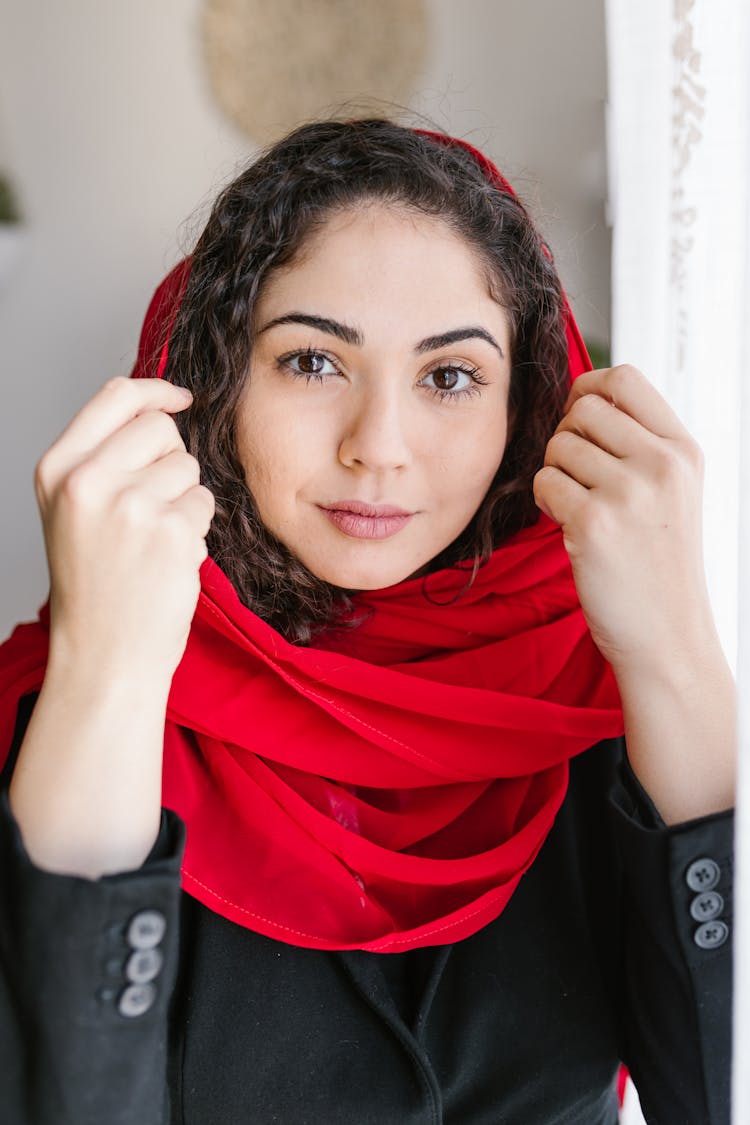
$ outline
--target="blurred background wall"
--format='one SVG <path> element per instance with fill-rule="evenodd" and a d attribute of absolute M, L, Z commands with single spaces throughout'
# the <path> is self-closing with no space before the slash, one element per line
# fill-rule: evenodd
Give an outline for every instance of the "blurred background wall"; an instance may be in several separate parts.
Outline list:
<path fill-rule="evenodd" d="M 209 87 L 200 38 L 202 0 L 0 0 L 0 169 L 11 177 L 25 222 L 22 247 L 0 286 L 0 511 L 0 638 L 19 620 L 32 618 L 47 595 L 47 573 L 32 480 L 34 463 L 84 401 L 111 375 L 130 372 L 145 306 L 158 280 L 189 246 L 213 193 L 253 153 L 253 143 L 224 116 Z M 496 160 L 530 205 L 552 248 L 579 320 L 589 340 L 607 344 L 609 329 L 609 235 L 605 220 L 604 104 L 606 67 L 603 0 L 577 0 L 575 5 L 529 0 L 425 0 L 431 31 L 423 72 L 414 76 L 411 106 L 438 126 L 476 143 Z M 353 100 L 370 91 L 352 88 Z"/>

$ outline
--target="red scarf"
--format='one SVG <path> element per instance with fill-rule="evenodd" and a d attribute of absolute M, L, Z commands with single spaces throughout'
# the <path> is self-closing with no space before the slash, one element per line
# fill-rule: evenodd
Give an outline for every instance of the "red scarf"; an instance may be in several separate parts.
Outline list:
<path fill-rule="evenodd" d="M 579 604 L 559 527 L 542 515 L 538 523 L 501 544 L 465 596 L 445 605 L 466 584 L 466 571 L 443 571 L 421 578 L 357 597 L 374 611 L 362 626 L 309 648 L 295 647 L 242 604 L 226 576 L 209 557 L 200 569 L 202 586 L 185 654 L 172 679 L 165 730 L 163 804 L 180 814 L 188 828 L 181 883 L 188 893 L 233 922 L 290 944 L 315 948 L 393 951 L 452 942 L 471 935 L 500 914 L 543 844 L 567 790 L 569 757 L 623 730 L 615 679 L 591 639 Z M 19 698 L 42 684 L 48 650 L 48 602 L 36 622 L 20 624 L 0 648 L 0 762 L 10 744 Z M 184 262 L 162 283 L 148 310 L 133 378 L 153 374 L 154 345 L 173 315 L 188 272 Z M 567 310 L 570 379 L 591 368 L 580 334 Z M 492 182 L 509 192 L 513 190 L 483 155 L 470 148 Z M 166 367 L 166 345 L 156 374 Z"/>

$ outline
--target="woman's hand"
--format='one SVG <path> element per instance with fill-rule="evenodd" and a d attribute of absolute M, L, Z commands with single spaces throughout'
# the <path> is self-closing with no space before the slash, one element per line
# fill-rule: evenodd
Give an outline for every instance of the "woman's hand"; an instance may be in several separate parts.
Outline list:
<path fill-rule="evenodd" d="M 97 677 L 140 674 L 167 686 L 184 650 L 199 591 L 199 568 L 207 553 L 205 541 L 214 512 L 213 494 L 199 483 L 200 467 L 187 452 L 171 415 L 189 405 L 190 394 L 161 379 L 132 380 L 119 377 L 108 381 L 81 409 L 54 444 L 44 454 L 36 467 L 35 486 L 42 521 L 50 575 L 51 660 L 60 652 L 65 662 L 96 670 Z"/>
<path fill-rule="evenodd" d="M 536 504 L 562 527 L 565 546 L 571 562 L 578 595 L 595 643 L 617 672 L 635 663 L 641 669 L 673 658 L 695 646 L 711 620 L 702 556 L 702 451 L 663 398 L 638 370 L 627 365 L 583 374 L 573 383 L 563 418 L 547 446 L 544 465 L 534 480 Z"/>
<path fill-rule="evenodd" d="M 732 807 L 736 781 L 736 698 L 734 684 L 714 624 L 705 581 L 702 546 L 702 456 L 699 447 L 661 396 L 636 368 L 622 366 L 584 374 L 574 381 L 561 423 L 547 445 L 544 465 L 533 482 L 538 506 L 561 526 L 581 605 L 596 645 L 612 665 L 622 702 L 628 757 L 635 773 L 667 823 L 681 822 Z"/>
<path fill-rule="evenodd" d="M 164 723 L 172 674 L 182 656 L 199 592 L 199 568 L 206 555 L 205 538 L 215 509 L 212 494 L 199 483 L 199 463 L 188 455 L 170 414 L 187 407 L 190 398 L 173 385 L 156 379 L 132 380 L 117 378 L 108 382 L 80 411 L 38 463 L 35 479 L 50 572 L 50 651 L 43 685 L 20 749 L 9 791 L 10 805 L 32 861 L 47 870 L 90 877 L 137 868 L 149 852 L 159 830 Z"/>

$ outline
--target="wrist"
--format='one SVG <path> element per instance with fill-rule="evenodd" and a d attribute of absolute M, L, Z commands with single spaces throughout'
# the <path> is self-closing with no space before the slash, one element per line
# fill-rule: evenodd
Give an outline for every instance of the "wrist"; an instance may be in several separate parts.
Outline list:
<path fill-rule="evenodd" d="M 697 689 L 704 690 L 707 683 L 721 683 L 734 690 L 734 680 L 718 636 L 714 634 L 699 643 L 691 645 L 678 641 L 649 649 L 644 647 L 638 654 L 628 658 L 611 660 L 611 664 L 621 697 L 661 694 L 667 694 L 687 700 L 690 692 Z"/>
<path fill-rule="evenodd" d="M 166 702 L 171 687 L 172 675 L 159 668 L 144 667 L 140 662 L 133 661 L 128 664 L 120 662 L 91 650 L 81 650 L 53 633 L 51 637 L 44 684 L 51 685 L 68 695 L 100 701 L 109 706 L 119 701 Z"/>
<path fill-rule="evenodd" d="M 737 744 L 736 719 L 736 686 L 718 640 L 692 650 L 684 649 L 651 654 L 640 664 L 629 665 L 615 672 L 622 705 L 627 751 L 632 769 L 667 824 L 679 823 L 733 807 L 735 797 Z"/>
<path fill-rule="evenodd" d="M 127 678 L 92 668 L 88 661 L 70 663 L 58 648 L 49 661 L 40 693 L 23 738 L 9 788 L 10 805 L 31 860 L 45 870 L 96 878 L 103 874 L 137 868 L 150 850 L 159 828 L 162 780 L 162 760 L 168 687 L 140 675 Z"/>
<path fill-rule="evenodd" d="M 649 634 L 625 651 L 614 650 L 609 656 L 611 666 L 621 690 L 631 684 L 641 687 L 655 683 L 681 690 L 688 688 L 695 681 L 704 681 L 706 675 L 731 675 L 716 627 L 710 605 L 707 600 L 700 606 L 694 603 L 674 622 L 656 617 Z"/>

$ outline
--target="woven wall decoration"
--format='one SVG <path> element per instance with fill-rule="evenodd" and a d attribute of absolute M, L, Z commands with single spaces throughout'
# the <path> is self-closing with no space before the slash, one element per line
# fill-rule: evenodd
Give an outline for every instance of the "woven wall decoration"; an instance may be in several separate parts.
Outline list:
<path fill-rule="evenodd" d="M 365 108 L 395 115 L 395 111 L 377 101 L 406 105 L 422 75 L 428 47 L 429 25 L 424 0 L 204 0 L 202 37 L 210 84 L 222 108 L 247 136 L 257 143 L 268 143 L 299 123 L 323 115 L 357 115 Z"/>

